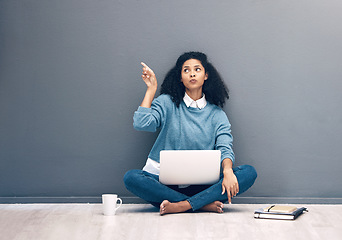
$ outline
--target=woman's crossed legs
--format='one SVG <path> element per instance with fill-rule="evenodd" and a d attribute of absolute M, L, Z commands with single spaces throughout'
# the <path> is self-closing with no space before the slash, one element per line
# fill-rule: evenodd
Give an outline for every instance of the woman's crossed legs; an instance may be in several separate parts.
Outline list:
<path fill-rule="evenodd" d="M 147 172 L 142 170 L 129 170 L 124 177 L 124 182 L 128 190 L 137 196 L 157 207 L 160 208 L 160 214 L 185 212 L 191 209 L 194 211 L 198 210 L 222 213 L 223 203 L 229 199 L 226 194 L 222 195 L 222 182 L 223 178 L 222 175 L 220 181 L 210 186 L 206 185 L 193 185 L 186 188 L 180 188 L 177 186 L 168 186 L 164 185 L 159 182 L 159 176 Z M 244 165 L 233 168 L 234 173 L 238 179 L 239 187 L 239 191 L 238 195 L 249 189 L 253 184 L 257 176 L 255 169 L 251 166 L 247 165 Z"/>

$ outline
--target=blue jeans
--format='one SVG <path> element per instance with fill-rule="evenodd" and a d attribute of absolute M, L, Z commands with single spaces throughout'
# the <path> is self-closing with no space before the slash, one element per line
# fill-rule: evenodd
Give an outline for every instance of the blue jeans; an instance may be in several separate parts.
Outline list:
<path fill-rule="evenodd" d="M 171 202 L 178 202 L 186 200 L 190 203 L 193 211 L 195 211 L 215 201 L 225 202 L 229 200 L 226 193 L 222 195 L 222 187 L 223 175 L 221 175 L 219 182 L 212 185 L 193 185 L 186 188 L 178 188 L 178 186 L 163 185 L 163 184 L 159 182 L 159 176 L 147 172 L 142 170 L 130 170 L 125 174 L 124 179 L 125 186 L 130 192 L 159 208 L 159 207 L 163 200 L 167 200 Z M 244 165 L 233 168 L 234 173 L 237 178 L 239 186 L 239 191 L 238 195 L 246 191 L 253 185 L 257 175 L 256 170 L 251 165 Z"/>

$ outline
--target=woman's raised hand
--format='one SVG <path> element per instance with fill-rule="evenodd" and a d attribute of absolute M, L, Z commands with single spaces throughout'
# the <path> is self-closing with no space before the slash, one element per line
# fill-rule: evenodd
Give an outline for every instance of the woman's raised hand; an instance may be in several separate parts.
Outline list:
<path fill-rule="evenodd" d="M 153 70 L 148 67 L 145 63 L 141 62 L 141 64 L 143 67 L 142 78 L 146 84 L 147 85 L 147 89 L 145 95 L 145 96 L 140 106 L 142 107 L 149 108 L 150 108 L 156 92 L 157 90 L 157 80 L 153 71 Z"/>
<path fill-rule="evenodd" d="M 148 67 L 145 63 L 141 62 L 141 64 L 143 67 L 142 78 L 146 85 L 147 85 L 148 89 L 156 90 L 157 88 L 157 80 L 155 75 L 152 69 Z"/>

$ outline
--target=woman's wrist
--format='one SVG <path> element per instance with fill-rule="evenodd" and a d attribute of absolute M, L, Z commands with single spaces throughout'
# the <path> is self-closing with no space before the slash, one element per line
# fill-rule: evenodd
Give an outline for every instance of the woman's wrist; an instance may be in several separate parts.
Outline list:
<path fill-rule="evenodd" d="M 142 107 L 149 108 L 150 108 L 153 100 L 156 93 L 156 89 L 149 87 L 146 91 L 144 98 L 140 106 Z"/>
<path fill-rule="evenodd" d="M 224 175 L 229 174 L 233 172 L 232 167 L 233 167 L 233 163 L 231 159 L 227 158 L 225 158 L 222 163 L 223 173 Z"/>
<path fill-rule="evenodd" d="M 229 174 L 233 173 L 233 169 L 228 167 L 228 168 L 223 169 L 223 174 L 224 176 Z"/>
<path fill-rule="evenodd" d="M 157 90 L 157 86 L 149 86 L 146 91 L 146 93 L 151 94 L 154 96 L 155 95 Z"/>

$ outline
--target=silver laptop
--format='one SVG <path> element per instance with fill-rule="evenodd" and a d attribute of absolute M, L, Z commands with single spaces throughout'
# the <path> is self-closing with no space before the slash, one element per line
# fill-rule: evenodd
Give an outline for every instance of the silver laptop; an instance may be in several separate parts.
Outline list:
<path fill-rule="evenodd" d="M 213 184 L 219 181 L 220 173 L 221 152 L 218 150 L 164 150 L 160 152 L 160 170 L 159 181 L 166 185 L 206 185 Z"/>

